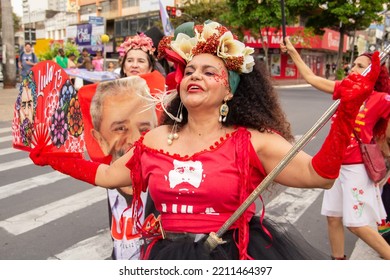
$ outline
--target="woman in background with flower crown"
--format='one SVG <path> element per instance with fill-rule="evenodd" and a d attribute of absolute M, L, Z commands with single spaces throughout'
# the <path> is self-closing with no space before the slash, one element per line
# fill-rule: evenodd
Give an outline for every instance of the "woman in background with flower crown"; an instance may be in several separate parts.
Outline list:
<path fill-rule="evenodd" d="M 120 68 L 121 66 L 120 75 L 121 77 L 125 77 L 143 74 L 154 72 L 156 69 L 156 59 L 154 56 L 155 48 L 152 39 L 142 33 L 129 37 L 122 43 L 118 49 L 119 55 L 124 58 L 121 61 Z"/>
<path fill-rule="evenodd" d="M 119 54 L 122 58 L 120 66 L 120 78 L 138 75 L 150 81 L 154 81 L 153 85 L 149 84 L 151 94 L 154 95 L 163 91 L 165 87 L 165 77 L 157 70 L 156 63 L 157 61 L 154 55 L 156 48 L 154 47 L 152 39 L 143 33 L 141 33 L 134 36 L 128 37 L 125 42 L 122 43 L 118 49 Z M 161 108 L 157 106 L 156 111 L 158 119 L 160 119 L 162 114 Z"/>
<path fill-rule="evenodd" d="M 133 186 L 133 208 L 143 209 L 140 193 L 148 190 L 159 212 L 160 228 L 156 222 L 148 229 L 139 227 L 141 234 L 150 241 L 145 247 L 144 258 L 157 259 L 317 259 L 326 257 L 297 235 L 286 234 L 284 227 L 280 228 L 269 219 L 255 216 L 255 205 L 251 205 L 221 238 L 216 238 L 219 244 L 211 253 L 204 249 L 202 237 L 218 230 L 273 168 L 281 161 L 291 148 L 292 137 L 289 126 L 267 74 L 255 64 L 252 55 L 253 49 L 245 46 L 225 27 L 215 22 L 207 22 L 201 25 L 186 23 L 176 28 L 174 38 L 169 37 L 161 42 L 159 48 L 165 57 L 176 64 L 176 70 L 172 84 L 177 86 L 160 102 L 166 114 L 162 125 L 148 132 L 137 141 L 132 149 L 110 166 L 84 160 L 52 158 L 37 148 L 29 155 L 36 165 L 50 165 L 55 169 L 89 183 L 105 187 Z M 333 123 L 329 134 L 320 150 L 313 158 L 301 151 L 276 178 L 276 182 L 287 186 L 301 188 L 329 188 L 339 173 L 342 156 L 348 144 L 353 123 L 360 106 L 372 89 L 378 73 L 379 59 L 377 53 L 373 60 L 372 70 L 368 76 L 351 75 L 342 82 L 337 93 L 341 100 L 338 110 L 338 116 Z M 138 211 L 133 211 L 136 220 Z M 349 90 L 352 84 L 355 91 Z"/>

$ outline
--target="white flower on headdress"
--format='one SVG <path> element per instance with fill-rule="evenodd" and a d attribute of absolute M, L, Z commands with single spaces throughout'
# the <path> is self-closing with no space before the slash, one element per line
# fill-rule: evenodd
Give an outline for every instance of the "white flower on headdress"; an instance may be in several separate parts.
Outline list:
<path fill-rule="evenodd" d="M 233 35 L 230 31 L 225 33 L 220 37 L 220 44 L 218 45 L 217 52 L 217 56 L 218 56 L 224 59 L 228 57 L 240 56 L 242 55 L 245 48 L 245 44 L 239 41 L 234 39 Z"/>
<path fill-rule="evenodd" d="M 241 73 L 249 73 L 253 70 L 254 62 L 254 58 L 250 55 L 254 52 L 253 48 L 246 47 L 245 44 L 235 39 L 232 33 L 229 31 L 223 34 L 220 38 L 220 43 L 217 50 L 217 56 L 225 60 L 230 60 L 232 64 L 239 63 L 238 67 Z M 237 58 L 242 58 L 242 62 L 240 59 Z"/>
<path fill-rule="evenodd" d="M 254 52 L 254 49 L 249 47 L 245 47 L 243 54 L 244 58 L 244 61 L 241 70 L 242 73 L 248 73 L 252 72 L 253 68 L 255 64 L 253 56 L 251 54 L 255 53 Z"/>
<path fill-rule="evenodd" d="M 212 36 L 219 33 L 218 28 L 220 26 L 222 26 L 219 23 L 215 22 L 208 22 L 210 23 L 206 23 L 203 25 L 203 29 L 201 33 L 199 33 L 197 29 L 194 30 L 198 41 L 206 41 Z"/>
<path fill-rule="evenodd" d="M 174 51 L 178 54 L 184 59 L 188 62 L 192 59 L 193 56 L 192 51 L 193 47 L 197 45 L 197 39 L 194 37 L 192 38 L 187 35 L 183 33 L 179 33 L 175 41 L 172 41 L 171 47 L 173 51 Z"/>

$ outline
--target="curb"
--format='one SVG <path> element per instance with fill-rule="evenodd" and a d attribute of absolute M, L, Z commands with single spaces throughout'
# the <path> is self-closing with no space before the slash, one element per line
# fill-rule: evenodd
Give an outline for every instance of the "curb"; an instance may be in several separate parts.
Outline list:
<path fill-rule="evenodd" d="M 299 84 L 297 85 L 274 85 L 275 88 L 296 88 L 311 87 L 311 85 L 309 84 Z"/>

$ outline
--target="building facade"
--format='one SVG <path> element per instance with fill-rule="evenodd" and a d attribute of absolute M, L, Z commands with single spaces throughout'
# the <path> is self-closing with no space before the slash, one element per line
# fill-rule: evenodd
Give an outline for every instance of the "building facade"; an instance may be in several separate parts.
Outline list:
<path fill-rule="evenodd" d="M 159 0 L 45 0 L 39 1 L 23 0 L 24 13 L 22 21 L 25 29 L 33 28 L 37 39 L 69 40 L 71 35 L 66 30 L 71 26 L 81 25 L 90 23 L 91 18 L 103 18 L 105 27 L 99 31 L 109 35 L 110 41 L 107 45 L 107 57 L 117 58 L 116 48 L 126 37 L 131 36 L 139 32 L 145 32 L 155 25 L 160 20 L 159 9 Z M 299 43 L 297 48 L 304 60 L 317 75 L 324 75 L 326 65 L 336 62 L 338 49 L 339 33 L 328 29 L 323 36 L 317 36 L 309 41 L 302 35 L 305 27 L 299 26 L 293 27 L 287 27 L 287 36 L 297 37 Z M 256 48 L 256 57 L 263 60 L 265 56 L 261 39 L 254 40 L 261 35 L 268 46 L 268 57 L 272 75 L 276 78 L 299 78 L 299 74 L 286 55 L 280 54 L 279 47 L 281 36 L 280 31 L 270 30 L 263 30 L 256 36 L 247 35 L 246 39 L 248 45 Z M 382 29 L 380 25 L 373 26 L 365 32 L 357 32 L 344 40 L 343 52 L 355 49 L 360 53 L 374 47 L 378 49 L 385 43 L 384 36 L 390 25 L 385 23 Z M 162 0 L 163 5 L 180 7 L 184 4 L 199 0 Z"/>
<path fill-rule="evenodd" d="M 286 26 L 286 35 L 289 36 L 297 50 L 305 62 L 317 76 L 324 76 L 326 64 L 330 65 L 336 62 L 340 38 L 340 33 L 326 28 L 324 35 L 320 36 L 305 35 L 305 28 L 301 26 L 294 27 Z M 248 46 L 255 48 L 257 60 L 264 60 L 265 56 L 264 52 L 263 43 L 268 49 L 268 64 L 270 68 L 271 75 L 276 79 L 295 79 L 300 78 L 299 73 L 295 65 L 289 56 L 280 52 L 280 44 L 283 37 L 282 31 L 275 28 L 264 28 L 261 32 L 261 37 L 257 40 L 249 32 L 245 36 L 245 41 Z M 344 39 L 343 53 L 347 51 L 347 35 Z"/>

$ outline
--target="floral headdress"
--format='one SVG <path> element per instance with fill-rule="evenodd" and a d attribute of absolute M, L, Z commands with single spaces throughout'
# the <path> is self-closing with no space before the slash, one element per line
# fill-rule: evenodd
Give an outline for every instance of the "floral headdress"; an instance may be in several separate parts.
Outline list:
<path fill-rule="evenodd" d="M 202 25 L 195 25 L 191 22 L 180 25 L 175 31 L 175 36 L 165 37 L 160 41 L 158 48 L 158 58 L 160 59 L 164 57 L 168 60 L 170 60 L 176 64 L 176 70 L 179 70 L 175 79 L 177 83 L 180 83 L 182 76 L 181 72 L 189 61 L 196 55 L 204 53 L 208 53 L 218 56 L 224 61 L 226 66 L 229 71 L 229 81 L 233 93 L 238 85 L 239 79 L 238 74 L 252 72 L 254 64 L 254 58 L 250 55 L 254 52 L 254 48 L 246 47 L 244 43 L 240 42 L 235 35 L 225 27 L 216 22 L 211 21 L 207 21 Z"/>
<path fill-rule="evenodd" d="M 123 57 L 129 50 L 134 49 L 139 49 L 151 55 L 153 55 L 156 49 L 153 45 L 153 42 L 151 38 L 147 36 L 143 33 L 141 33 L 134 36 L 129 37 L 119 46 L 117 50 L 119 53 L 119 55 Z"/>

